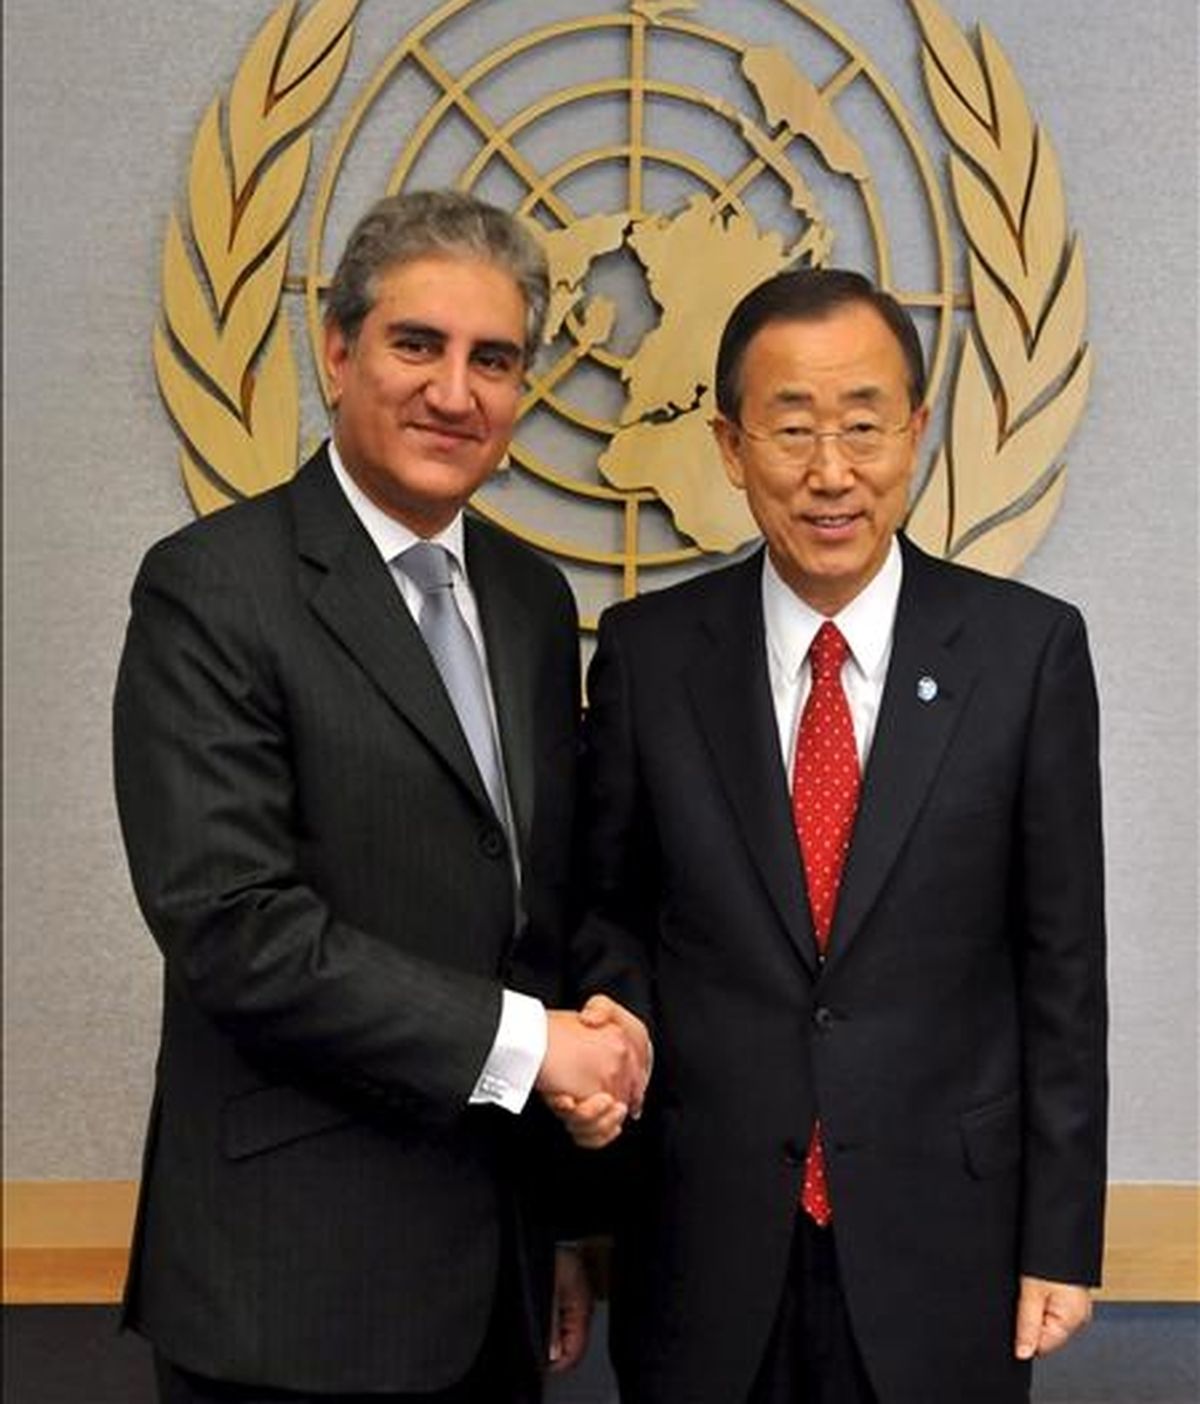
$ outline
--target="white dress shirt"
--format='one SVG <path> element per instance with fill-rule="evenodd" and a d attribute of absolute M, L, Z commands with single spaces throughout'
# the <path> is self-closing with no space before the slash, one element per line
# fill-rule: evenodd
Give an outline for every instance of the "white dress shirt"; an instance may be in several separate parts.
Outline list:
<path fill-rule="evenodd" d="M 894 537 L 883 565 L 863 590 L 832 619 L 848 644 L 849 652 L 842 671 L 842 682 L 851 715 L 860 766 L 864 770 L 873 738 L 890 657 L 903 569 L 900 548 Z M 770 682 L 780 742 L 781 759 L 790 785 L 798 725 L 812 683 L 807 651 L 826 617 L 801 600 L 780 577 L 768 554 L 764 555 L 762 594 Z"/>
<path fill-rule="evenodd" d="M 547 1048 L 547 1016 L 544 1006 L 536 998 L 505 988 L 497 1034 L 470 1098 L 471 1103 L 493 1103 L 515 1113 L 522 1110 L 531 1092 Z M 350 477 L 331 439 L 327 448 L 335 476 L 354 511 L 387 565 L 398 591 L 419 627 L 423 597 L 419 588 L 393 561 L 422 538 L 378 507 Z M 450 558 L 455 601 L 479 653 L 498 754 L 502 754 L 479 611 L 465 568 L 463 515 L 460 511 L 445 529 L 429 540 L 445 548 Z M 504 822 L 513 833 L 511 808 L 506 786 Z"/>

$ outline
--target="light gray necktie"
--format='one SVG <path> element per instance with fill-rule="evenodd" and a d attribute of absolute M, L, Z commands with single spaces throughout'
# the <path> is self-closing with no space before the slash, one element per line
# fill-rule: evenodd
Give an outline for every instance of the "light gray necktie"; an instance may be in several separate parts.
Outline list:
<path fill-rule="evenodd" d="M 502 822 L 507 820 L 507 807 L 499 753 L 493 727 L 479 651 L 454 598 L 450 555 L 443 546 L 421 541 L 395 557 L 395 563 L 420 590 L 423 598 L 418 625 L 446 687 L 492 803 Z"/>

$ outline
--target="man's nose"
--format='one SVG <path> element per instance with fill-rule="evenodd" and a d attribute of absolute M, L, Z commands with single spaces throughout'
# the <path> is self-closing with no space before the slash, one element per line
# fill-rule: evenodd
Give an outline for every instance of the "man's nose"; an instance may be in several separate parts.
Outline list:
<path fill-rule="evenodd" d="M 432 408 L 445 415 L 463 415 L 471 410 L 473 402 L 469 361 L 465 357 L 446 355 L 440 358 L 432 369 L 425 390 L 426 399 Z"/>
<path fill-rule="evenodd" d="M 820 434 L 816 439 L 813 448 L 813 456 L 806 469 L 806 477 L 811 490 L 827 493 L 836 493 L 846 491 L 853 485 L 855 470 L 842 453 L 840 442 L 835 434 Z"/>

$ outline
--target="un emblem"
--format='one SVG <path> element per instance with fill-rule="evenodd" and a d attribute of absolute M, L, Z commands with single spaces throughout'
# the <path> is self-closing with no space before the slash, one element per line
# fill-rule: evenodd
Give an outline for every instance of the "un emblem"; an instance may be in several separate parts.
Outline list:
<path fill-rule="evenodd" d="M 501 7 L 478 0 L 445 2 L 395 43 L 337 113 L 341 86 L 371 8 L 354 0 L 315 0 L 301 16 L 288 0 L 270 16 L 200 123 L 193 148 L 185 220 L 170 216 L 164 255 L 162 324 L 153 332 L 157 379 L 180 438 L 181 473 L 196 510 L 206 513 L 290 477 L 321 419 L 320 319 L 329 269 L 353 220 L 378 193 L 451 184 L 521 213 L 544 243 L 554 283 L 546 345 L 528 377 L 509 463 L 473 500 L 476 511 L 556 558 L 572 578 L 586 624 L 611 600 L 695 570 L 704 554 L 737 552 L 757 535 L 743 498 L 728 485 L 709 435 L 716 342 L 727 313 L 749 287 L 787 266 L 835 263 L 861 267 L 914 311 L 927 345 L 931 402 L 943 397 L 941 442 L 922 475 L 906 529 L 926 549 L 1003 575 L 1013 572 L 1049 527 L 1065 488 L 1064 448 L 1086 402 L 1092 359 L 1084 338 L 1086 288 L 1082 246 L 1069 230 L 1058 162 L 998 42 L 983 28 L 972 42 L 932 0 L 909 0 L 930 108 L 950 153 L 936 162 L 881 68 L 827 17 L 799 0 L 760 0 L 735 7 L 753 40 L 729 32 L 734 7 L 691 0 L 637 0 L 580 17 L 578 3 Z M 894 238 L 887 212 L 901 199 L 928 233 L 923 241 Z M 293 351 L 298 334 L 311 342 L 308 390 Z M 318 155 L 316 122 L 325 114 L 333 126 Z M 293 252 L 294 223 L 308 227 L 303 253 Z"/>

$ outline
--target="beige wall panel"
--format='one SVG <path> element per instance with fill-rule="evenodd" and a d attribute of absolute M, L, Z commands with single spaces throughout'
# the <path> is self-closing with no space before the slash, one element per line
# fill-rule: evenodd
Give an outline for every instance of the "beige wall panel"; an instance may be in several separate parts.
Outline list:
<path fill-rule="evenodd" d="M 194 133 L 210 101 L 227 88 L 253 34 L 273 7 L 268 1 L 6 0 L 4 11 L 4 825 L 5 1175 L 22 1180 L 127 1179 L 136 1174 L 157 1033 L 159 963 L 128 889 L 111 795 L 108 711 L 132 574 L 145 547 L 192 516 L 178 472 L 177 444 L 155 384 L 149 335 L 160 314 L 160 269 L 168 214 L 183 202 Z M 946 8 L 965 27 L 981 19 L 999 39 L 1060 160 L 1070 221 L 1086 246 L 1093 386 L 1068 454 L 1069 478 L 1057 517 L 1020 572 L 1025 580 L 1079 602 L 1088 619 L 1102 693 L 1108 834 L 1113 1026 L 1112 1176 L 1127 1183 L 1197 1180 L 1197 549 L 1197 10 L 1193 0 L 1096 5 L 1093 0 L 947 0 Z M 829 0 L 823 9 L 885 69 L 931 150 L 945 150 L 923 93 L 916 26 L 901 0 Z M 431 0 L 361 0 L 358 39 L 329 120 L 318 129 L 317 160 L 325 159 L 333 127 L 390 44 L 434 8 Z M 509 38 L 544 12 L 537 0 L 484 7 Z M 904 212 L 897 174 L 883 170 L 884 199 L 896 201 L 898 247 L 928 237 Z M 310 386 L 301 405 L 304 436 L 320 428 L 320 410 Z M 378 191 L 365 159 L 349 172 L 363 199 Z M 744 8 L 702 0 L 711 23 Z M 418 113 L 401 105 L 393 115 L 398 131 Z M 571 0 L 577 15 L 613 8 Z M 562 81 L 586 61 L 563 56 Z"/>

